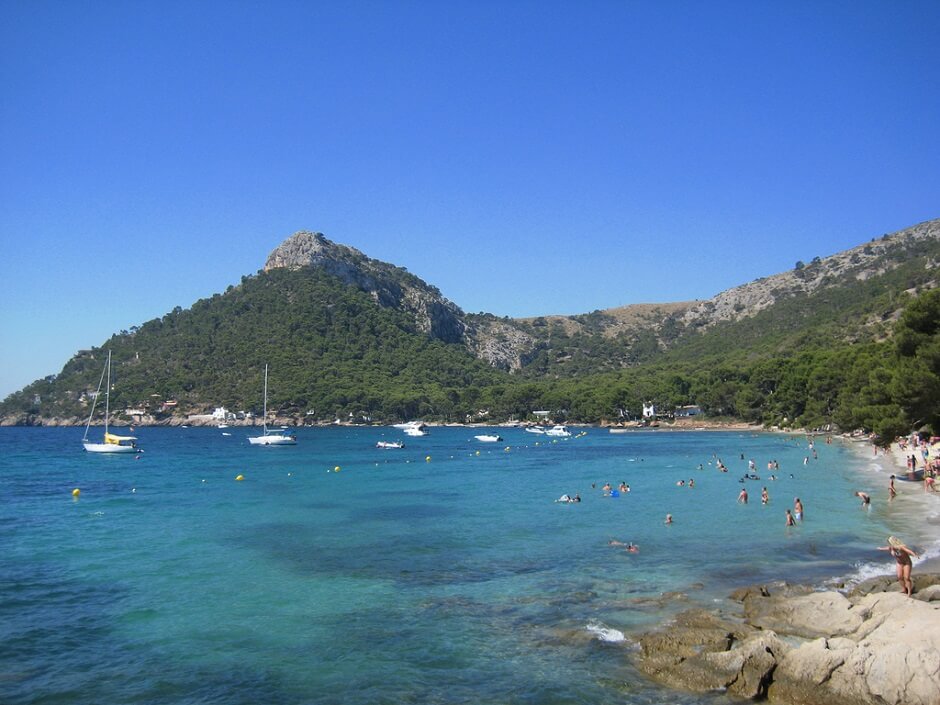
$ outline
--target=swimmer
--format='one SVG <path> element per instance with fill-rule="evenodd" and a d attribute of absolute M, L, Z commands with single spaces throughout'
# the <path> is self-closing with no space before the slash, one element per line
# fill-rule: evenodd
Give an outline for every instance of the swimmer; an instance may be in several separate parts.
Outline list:
<path fill-rule="evenodd" d="M 748 495 L 747 491 L 744 487 L 740 493 L 737 502 L 747 504 L 748 502 Z"/>
<path fill-rule="evenodd" d="M 766 487 L 763 487 L 761 495 L 761 501 L 764 505 L 768 504 L 769 500 L 769 494 Z"/>
<path fill-rule="evenodd" d="M 667 514 L 664 522 L 666 525 L 670 525 L 673 523 L 673 519 L 671 514 Z"/>
<path fill-rule="evenodd" d="M 638 553 L 639 549 L 638 545 L 634 544 L 633 542 L 625 543 L 615 539 L 611 539 L 608 543 L 608 545 L 620 547 L 624 547 L 626 551 L 633 553 Z"/>
<path fill-rule="evenodd" d="M 869 508 L 871 501 L 871 497 L 866 493 L 861 491 L 857 491 L 853 494 L 861 499 L 861 508 Z"/>
<path fill-rule="evenodd" d="M 683 486 L 685 485 L 685 481 L 683 480 L 679 480 L 681 481 L 677 481 L 676 484 L 678 486 Z"/>
<path fill-rule="evenodd" d="M 690 479 L 688 483 L 688 487 L 693 488 L 695 487 L 694 479 Z"/>
<path fill-rule="evenodd" d="M 622 481 L 619 486 L 619 491 L 623 493 L 623 492 L 627 492 L 628 490 L 626 483 Z"/>

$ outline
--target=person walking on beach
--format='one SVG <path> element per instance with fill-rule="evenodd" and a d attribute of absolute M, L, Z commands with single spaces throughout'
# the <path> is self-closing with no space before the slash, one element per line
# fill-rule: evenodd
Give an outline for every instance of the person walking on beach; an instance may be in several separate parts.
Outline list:
<path fill-rule="evenodd" d="M 908 597 L 912 595 L 913 586 L 911 577 L 912 565 L 912 557 L 918 557 L 916 553 L 905 545 L 900 540 L 893 536 L 889 536 L 887 540 L 888 546 L 882 547 L 878 547 L 878 550 L 885 550 L 889 551 L 896 561 L 897 578 Z"/>
<path fill-rule="evenodd" d="M 797 521 L 802 521 L 803 517 L 803 506 L 801 500 L 797 497 L 794 501 L 794 516 Z"/>

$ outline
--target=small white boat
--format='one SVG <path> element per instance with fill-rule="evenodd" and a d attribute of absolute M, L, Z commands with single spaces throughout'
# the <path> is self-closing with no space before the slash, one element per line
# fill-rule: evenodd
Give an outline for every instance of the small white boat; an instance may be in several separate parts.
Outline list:
<path fill-rule="evenodd" d="M 129 453 L 140 452 L 136 445 L 136 437 L 130 436 L 118 436 L 109 432 L 109 403 L 111 384 L 110 374 L 111 370 L 111 352 L 109 349 L 107 361 L 102 373 L 86 426 L 83 442 L 84 451 L 99 453 Z M 105 389 L 105 406 L 103 442 L 99 443 L 88 441 L 88 435 L 98 399 L 100 396 L 102 383 L 107 377 L 107 385 Z"/>
<path fill-rule="evenodd" d="M 378 441 L 376 444 L 376 448 L 385 449 L 400 449 L 404 448 L 404 443 L 399 441 Z"/>
<path fill-rule="evenodd" d="M 266 424 L 267 412 L 266 414 L 268 371 L 268 365 L 265 366 L 264 387 L 263 420 L 263 435 L 248 438 L 250 445 L 270 446 L 291 445 L 296 445 L 296 436 L 289 434 L 282 430 L 273 430 L 269 431 Z"/>
<path fill-rule="evenodd" d="M 503 440 L 501 436 L 498 435 L 488 434 L 475 435 L 474 438 L 481 442 L 500 442 Z"/>
<path fill-rule="evenodd" d="M 570 437 L 572 434 L 565 426 L 561 425 L 557 425 L 545 431 L 545 435 L 549 436 L 558 437 Z"/>
<path fill-rule="evenodd" d="M 409 436 L 416 437 L 428 435 L 427 426 L 421 421 L 411 421 L 406 423 L 396 424 L 391 427 L 402 431 Z"/>
<path fill-rule="evenodd" d="M 540 427 L 526 427 L 525 430 L 526 432 L 539 435 L 545 435 L 545 430 Z"/>

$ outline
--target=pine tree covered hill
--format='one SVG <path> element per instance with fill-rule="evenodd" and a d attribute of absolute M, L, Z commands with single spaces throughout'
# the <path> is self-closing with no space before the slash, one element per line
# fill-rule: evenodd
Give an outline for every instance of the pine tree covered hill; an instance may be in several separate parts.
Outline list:
<path fill-rule="evenodd" d="M 414 275 L 311 233 L 296 233 L 272 253 L 264 270 L 221 293 L 112 337 L 99 348 L 75 355 L 58 375 L 35 382 L 0 403 L 4 423 L 79 422 L 88 412 L 88 393 L 96 389 L 106 349 L 112 350 L 114 373 L 113 409 L 143 408 L 158 422 L 163 401 L 176 401 L 175 416 L 224 407 L 260 413 L 263 367 L 270 365 L 269 410 L 301 422 L 367 418 L 379 423 L 420 417 L 453 422 L 523 418 L 537 407 L 552 410 L 559 420 L 592 422 L 634 415 L 647 400 L 664 409 L 697 403 L 707 414 L 769 424 L 861 428 L 887 434 L 936 423 L 936 381 L 940 376 L 935 310 L 940 259 L 940 221 L 931 221 L 849 250 L 725 292 L 705 302 L 636 306 L 575 316 L 512 320 L 482 314 L 468 315 Z"/>

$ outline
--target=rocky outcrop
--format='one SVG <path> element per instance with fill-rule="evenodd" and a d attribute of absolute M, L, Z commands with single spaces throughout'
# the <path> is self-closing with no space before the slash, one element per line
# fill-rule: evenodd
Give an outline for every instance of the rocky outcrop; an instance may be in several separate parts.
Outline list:
<path fill-rule="evenodd" d="M 402 268 L 370 258 L 354 248 L 334 243 L 320 233 L 301 231 L 291 236 L 271 252 L 264 266 L 265 271 L 281 268 L 292 269 L 317 268 L 369 294 L 381 306 L 403 310 L 412 316 L 417 330 L 433 338 L 450 343 L 462 343 L 467 326 L 461 309 L 443 297 L 438 290 Z"/>
<path fill-rule="evenodd" d="M 863 280 L 882 274 L 898 265 L 904 258 L 892 258 L 891 253 L 917 246 L 924 241 L 940 239 L 940 220 L 932 220 L 883 237 L 860 246 L 823 258 L 815 257 L 808 264 L 800 263 L 792 270 L 753 281 L 747 284 L 730 289 L 688 308 L 678 319 L 682 325 L 705 329 L 723 321 L 733 321 L 751 317 L 784 299 L 800 295 L 810 294 L 847 278 Z M 931 261 L 927 268 L 937 269 L 940 263 Z"/>
<path fill-rule="evenodd" d="M 702 692 L 723 689 L 741 696 L 787 705 L 937 705 L 940 701 L 940 605 L 894 592 L 853 593 L 848 597 L 840 593 L 757 587 L 736 594 L 743 602 L 740 614 L 694 610 L 681 614 L 668 628 L 640 636 L 637 662 L 641 670 L 667 685 Z M 933 596 L 932 586 L 940 584 L 940 576 L 918 576 L 926 597 Z"/>

